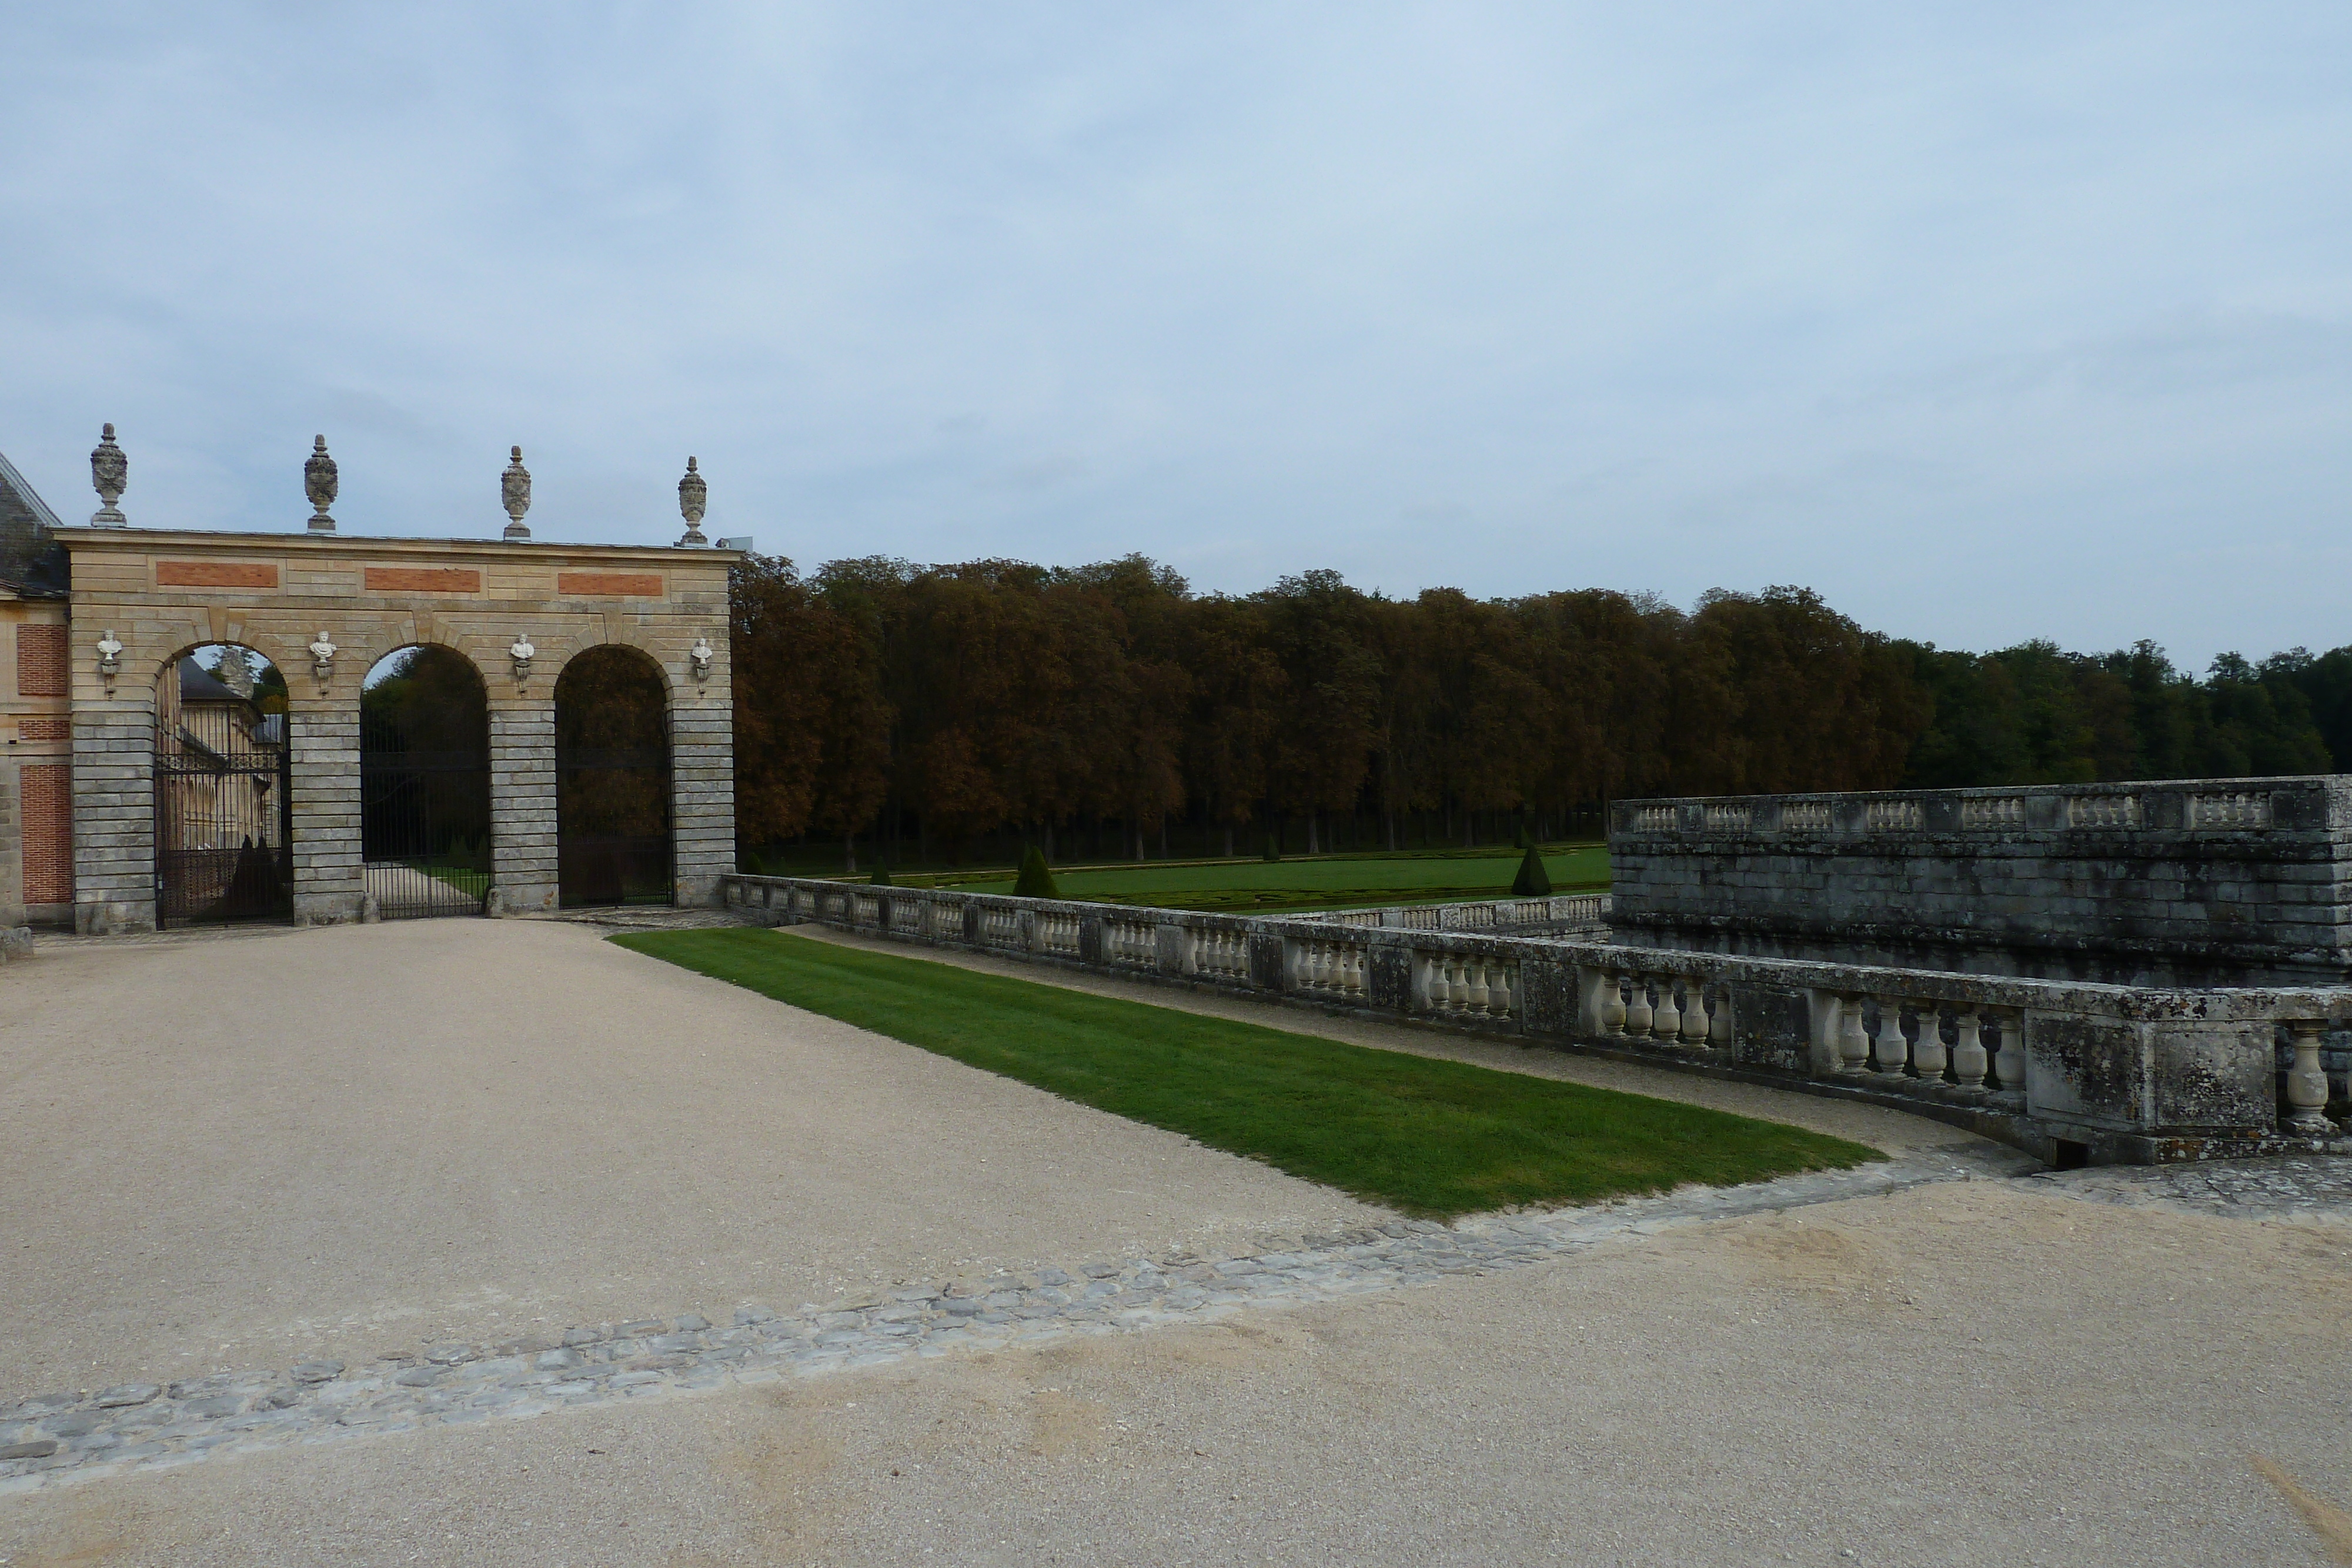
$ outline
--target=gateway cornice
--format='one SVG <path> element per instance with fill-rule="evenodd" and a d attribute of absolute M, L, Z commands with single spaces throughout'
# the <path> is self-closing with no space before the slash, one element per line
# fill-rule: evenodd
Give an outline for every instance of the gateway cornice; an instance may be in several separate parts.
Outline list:
<path fill-rule="evenodd" d="M 605 567 L 625 564 L 718 576 L 745 558 L 743 551 L 707 548 L 684 549 L 675 546 L 601 544 L 352 536 L 320 536 L 169 529 L 96 528 L 81 525 L 56 528 L 55 536 L 74 556 L 131 555 L 280 556 L 290 563 L 328 559 L 362 563 L 372 559 L 478 561 L 541 568 L 574 564 Z"/>

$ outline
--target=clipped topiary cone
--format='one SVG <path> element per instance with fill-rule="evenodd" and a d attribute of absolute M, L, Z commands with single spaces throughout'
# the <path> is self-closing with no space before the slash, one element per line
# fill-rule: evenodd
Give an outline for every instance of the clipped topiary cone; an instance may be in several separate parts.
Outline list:
<path fill-rule="evenodd" d="M 1021 862 L 1013 893 L 1016 896 L 1054 899 L 1061 895 L 1040 849 L 1033 844 L 1025 852 Z"/>
<path fill-rule="evenodd" d="M 1552 891 L 1546 867 L 1537 849 L 1530 843 L 1527 848 L 1511 888 L 1514 895 L 1523 897 L 1549 896 Z"/>

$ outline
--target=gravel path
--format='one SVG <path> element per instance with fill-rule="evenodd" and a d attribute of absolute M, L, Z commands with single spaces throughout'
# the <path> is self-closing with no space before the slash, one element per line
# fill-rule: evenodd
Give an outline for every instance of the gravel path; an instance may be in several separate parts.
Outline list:
<path fill-rule="evenodd" d="M 2223 1218 L 2074 1199 L 2039 1183 L 1990 1178 L 1646 1229 L 1631 1226 L 1560 1257 L 1281 1309 L 1243 1302 L 1218 1319 L 1140 1332 L 1068 1333 L 681 1396 L 609 1400 L 539 1416 L 301 1444 L 0 1499 L 0 1554 L 13 1564 L 359 1565 L 456 1561 L 551 1568 L 635 1564 L 1459 1563 L 2169 1565 L 2326 1563 L 2319 1541 L 2250 1465 L 2269 1455 L 2322 1499 L 2352 1500 L 2351 1369 L 2336 1352 L 2352 1322 L 2352 1224 Z"/>
<path fill-rule="evenodd" d="M 490 1343 L 580 1323 L 693 1311 L 722 1322 L 745 1301 L 823 1301 L 907 1280 L 1213 1246 L 1260 1232 L 1372 1223 L 1391 1216 L 1315 1185 L 611 946 L 598 927 L 562 922 L 458 920 L 49 945 L 0 977 L 0 1145 L 9 1152 L 0 1217 L 0 1399 L 324 1359 L 359 1364 L 426 1340 Z"/>

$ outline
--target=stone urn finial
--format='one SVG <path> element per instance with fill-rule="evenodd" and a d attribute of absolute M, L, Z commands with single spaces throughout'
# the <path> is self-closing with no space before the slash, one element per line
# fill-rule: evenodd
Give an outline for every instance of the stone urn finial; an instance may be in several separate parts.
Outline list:
<path fill-rule="evenodd" d="M 677 543 L 682 548 L 707 547 L 708 542 L 700 530 L 700 524 L 706 513 L 708 492 L 707 482 L 698 470 L 697 459 L 690 455 L 688 460 L 687 469 L 678 485 L 680 512 L 687 524 L 686 533 Z"/>
<path fill-rule="evenodd" d="M 114 426 L 109 422 L 103 425 L 101 442 L 90 454 L 93 486 L 104 504 L 91 517 L 92 526 L 118 528 L 127 527 L 127 517 L 115 505 L 127 486 L 127 457 L 116 442 Z"/>
<path fill-rule="evenodd" d="M 528 540 L 530 537 L 530 529 L 521 520 L 530 506 L 531 476 L 522 464 L 520 447 L 517 444 L 511 448 L 511 460 L 502 476 L 502 503 L 510 519 L 502 535 L 507 540 Z"/>
<path fill-rule="evenodd" d="M 325 436 L 319 434 L 314 438 L 314 451 L 304 465 L 305 494 L 314 507 L 314 516 L 308 521 L 309 532 L 331 535 L 336 529 L 336 521 L 327 511 L 339 494 L 339 476 L 336 464 L 328 454 Z"/>

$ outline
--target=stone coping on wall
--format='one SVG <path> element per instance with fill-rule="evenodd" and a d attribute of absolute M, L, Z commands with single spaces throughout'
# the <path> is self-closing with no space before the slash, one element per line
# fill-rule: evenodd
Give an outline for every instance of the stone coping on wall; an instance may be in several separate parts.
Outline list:
<path fill-rule="evenodd" d="M 673 565 L 685 562 L 733 566 L 745 559 L 745 552 L 714 547 L 576 542 L 536 538 L 522 540 L 412 536 L 247 532 L 169 528 L 114 528 L 70 525 L 56 529 L 59 541 L 74 553 L 154 553 L 162 551 L 250 555 L 278 548 L 303 556 L 363 556 L 370 553 L 512 559 L 518 555 L 547 557 L 572 556 L 601 561 Z"/>
<path fill-rule="evenodd" d="M 1997 847 L 2004 835 L 2059 833 L 2099 837 L 2131 837 L 2151 833 L 2200 837 L 2224 835 L 2242 841 L 2295 834 L 2352 835 L 2352 774 L 2252 779 L 2176 779 L 2056 785 L 1647 799 L 1614 801 L 1610 808 L 1610 841 L 1718 844 L 1748 838 L 1768 841 L 1776 851 L 1800 850 L 1808 844 L 1856 840 L 1893 846 L 1925 838 Z"/>
<path fill-rule="evenodd" d="M 1892 995 L 1997 1009 L 2085 1013 L 2145 1020 L 2281 1021 L 2307 1018 L 2352 1019 L 2352 987 L 2155 988 L 2037 979 L 1634 946 L 1549 935 L 1343 924 L 1315 914 L 1244 915 L 919 888 L 877 887 L 824 880 L 729 873 L 720 879 L 723 902 L 744 908 L 748 890 L 769 886 L 866 899 L 889 898 L 1125 924 L 1328 938 L 1501 956 L 1531 954 L 1595 968 L 1748 982 L 1866 996 Z"/>

